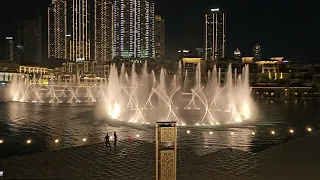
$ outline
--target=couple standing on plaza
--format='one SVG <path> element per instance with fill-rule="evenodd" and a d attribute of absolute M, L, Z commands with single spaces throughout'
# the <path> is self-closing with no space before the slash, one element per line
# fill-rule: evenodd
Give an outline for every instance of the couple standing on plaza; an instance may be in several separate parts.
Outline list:
<path fill-rule="evenodd" d="M 111 150 L 110 136 L 109 137 L 108 132 L 105 137 L 106 148 L 108 149 L 109 147 Z M 116 145 L 118 137 L 115 131 L 114 134 L 114 148 L 116 148 Z"/>

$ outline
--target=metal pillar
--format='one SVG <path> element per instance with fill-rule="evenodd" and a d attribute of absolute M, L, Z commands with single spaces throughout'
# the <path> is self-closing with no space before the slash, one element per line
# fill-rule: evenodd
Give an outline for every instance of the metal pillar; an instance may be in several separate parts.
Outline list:
<path fill-rule="evenodd" d="M 156 127 L 156 180 L 176 180 L 176 172 L 177 152 L 177 129 L 176 122 L 157 122 Z"/>

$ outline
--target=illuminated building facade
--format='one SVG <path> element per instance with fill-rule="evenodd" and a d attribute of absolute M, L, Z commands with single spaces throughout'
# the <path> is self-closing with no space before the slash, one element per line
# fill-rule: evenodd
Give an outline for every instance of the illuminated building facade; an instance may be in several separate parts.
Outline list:
<path fill-rule="evenodd" d="M 67 21 L 66 17 L 67 13 L 67 5 L 65 0 L 53 0 L 51 5 L 49 5 L 48 10 L 48 58 L 52 58 L 67 59 L 68 55 L 67 46 L 67 40 L 66 36 L 67 30 Z"/>
<path fill-rule="evenodd" d="M 211 9 L 211 11 L 205 15 L 205 60 L 215 60 L 226 57 L 226 15 L 225 13 L 220 11 L 220 9 Z"/>
<path fill-rule="evenodd" d="M 155 59 L 154 30 L 155 32 L 154 2 L 151 0 L 113 0 L 113 40 L 114 44 L 113 51 L 113 57 L 120 59 Z"/>
<path fill-rule="evenodd" d="M 161 16 L 157 15 L 155 17 L 155 59 L 158 61 L 164 60 L 164 20 Z"/>
<path fill-rule="evenodd" d="M 69 0 L 67 20 L 68 23 L 70 19 L 70 23 L 68 28 L 68 32 L 67 36 L 69 37 L 70 35 L 69 46 L 69 59 L 73 61 L 86 60 L 90 60 L 91 58 L 91 54 L 90 52 L 91 48 L 90 39 L 91 35 L 90 26 L 90 8 L 92 3 L 91 2 L 93 1 L 87 0 Z"/>
<path fill-rule="evenodd" d="M 12 37 L 6 37 L 6 60 L 10 61 L 14 61 L 15 60 L 14 51 L 14 38 Z"/>
<path fill-rule="evenodd" d="M 94 49 L 95 60 L 100 61 L 109 61 L 113 59 L 113 50 L 112 46 L 113 42 L 113 36 L 112 38 L 113 33 L 112 14 L 112 2 L 109 0 L 95 0 L 95 29 L 94 27 L 95 32 Z"/>

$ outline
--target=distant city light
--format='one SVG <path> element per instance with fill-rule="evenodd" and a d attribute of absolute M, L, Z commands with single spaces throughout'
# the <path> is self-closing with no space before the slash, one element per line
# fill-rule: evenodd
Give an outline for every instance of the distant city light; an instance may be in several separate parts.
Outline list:
<path fill-rule="evenodd" d="M 214 8 L 216 9 L 211 9 L 211 12 L 216 12 L 221 10 L 218 8 Z"/>
<path fill-rule="evenodd" d="M 55 143 L 58 143 L 60 141 L 57 139 L 56 138 Z"/>
<path fill-rule="evenodd" d="M 25 141 L 28 143 L 26 144 L 29 144 L 33 141 L 30 140 Z"/>
<path fill-rule="evenodd" d="M 80 61 L 84 61 L 85 59 L 83 56 L 82 58 L 78 58 L 77 57 L 76 62 Z"/>
<path fill-rule="evenodd" d="M 292 129 L 289 130 L 290 133 L 294 133 L 294 130 Z"/>
<path fill-rule="evenodd" d="M 310 128 L 311 127 L 307 128 L 307 131 L 311 132 L 313 130 Z"/>
<path fill-rule="evenodd" d="M 178 53 L 184 52 L 182 53 L 188 53 L 190 51 L 188 50 L 179 50 Z"/>
<path fill-rule="evenodd" d="M 271 135 L 272 133 L 274 136 L 275 132 L 276 131 L 271 131 Z"/>
<path fill-rule="evenodd" d="M 3 142 L 3 140 L 0 140 L 0 144 L 4 143 Z"/>

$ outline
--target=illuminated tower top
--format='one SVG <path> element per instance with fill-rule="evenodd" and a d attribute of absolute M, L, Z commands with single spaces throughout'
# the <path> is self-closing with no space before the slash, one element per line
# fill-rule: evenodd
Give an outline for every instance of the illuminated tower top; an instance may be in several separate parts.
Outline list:
<path fill-rule="evenodd" d="M 258 43 L 254 46 L 253 51 L 254 60 L 260 60 L 261 58 L 261 48 L 259 44 Z"/>

